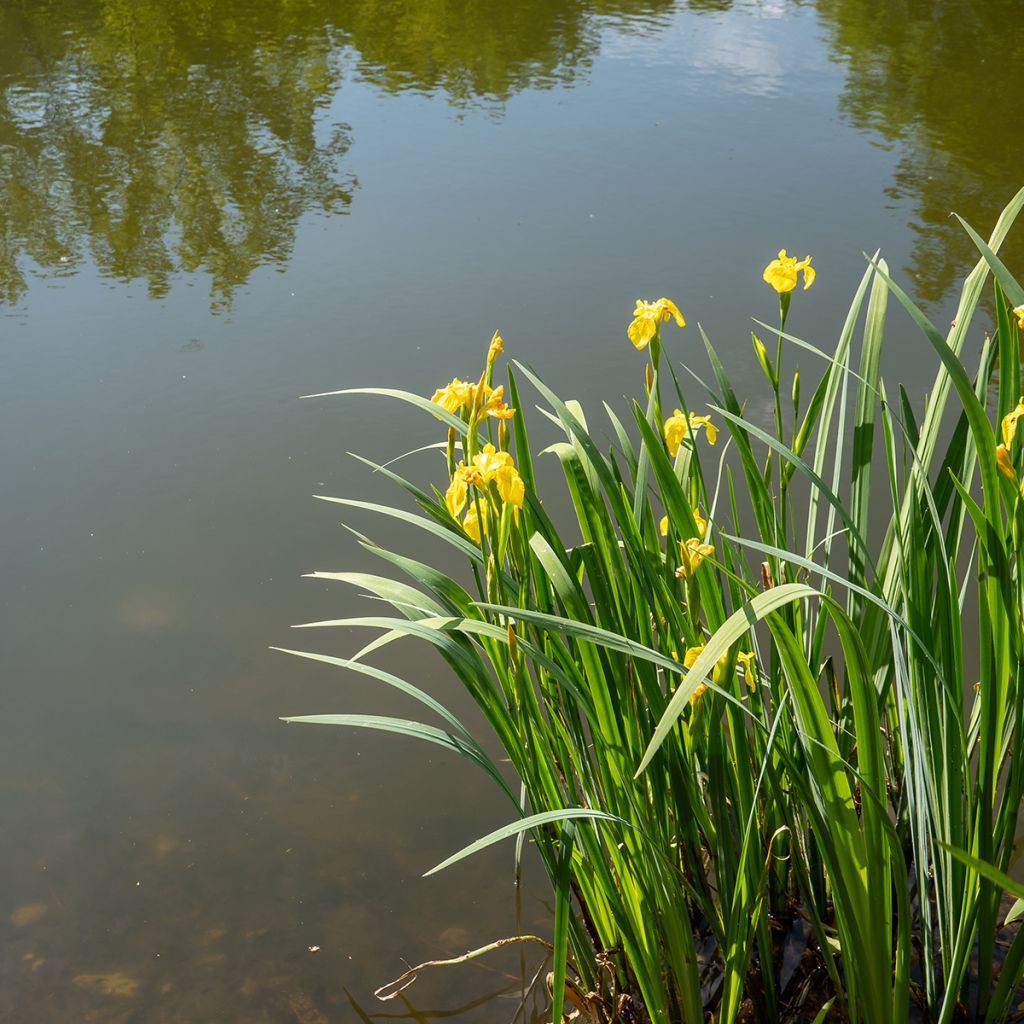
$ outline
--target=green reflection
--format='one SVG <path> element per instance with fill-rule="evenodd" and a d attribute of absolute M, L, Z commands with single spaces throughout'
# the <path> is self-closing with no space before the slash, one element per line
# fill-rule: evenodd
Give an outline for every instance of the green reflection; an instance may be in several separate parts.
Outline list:
<path fill-rule="evenodd" d="M 0 299 L 15 303 L 26 288 L 22 254 L 47 269 L 73 267 L 87 252 L 104 274 L 123 280 L 143 278 L 153 296 L 164 294 L 175 272 L 203 270 L 210 276 L 213 305 L 223 305 L 260 262 L 282 263 L 289 256 L 299 215 L 308 208 L 342 213 L 350 202 L 354 181 L 338 172 L 337 163 L 349 145 L 344 125 L 316 134 L 314 118 L 339 83 L 339 66 L 328 26 L 299 4 L 264 4 L 260 11 L 230 0 L 95 0 L 41 3 L 36 0 L 8 0 L 0 10 Z"/>
<path fill-rule="evenodd" d="M 1024 106 L 1024 35 L 1017 28 L 1021 7 L 1017 0 L 817 0 L 835 54 L 849 69 L 841 106 L 855 126 L 875 132 L 887 143 L 900 145 L 900 157 L 890 195 L 910 202 L 916 238 L 910 271 L 916 279 L 916 293 L 928 301 L 938 301 L 978 254 L 949 211 L 955 210 L 986 236 L 1003 206 L 1024 182 L 1018 113 Z M 1024 239 L 1018 231 L 1008 239 L 1002 254 L 1011 267 L 1024 263 Z"/>
<path fill-rule="evenodd" d="M 671 0 L 455 0 L 351 0 L 340 20 L 360 57 L 359 72 L 367 80 L 389 90 L 443 91 L 454 105 L 463 105 L 483 100 L 503 101 L 522 89 L 567 84 L 589 68 L 598 49 L 602 25 L 612 21 L 618 28 L 655 29 L 664 23 L 666 15 L 681 4 Z"/>
<path fill-rule="evenodd" d="M 591 63 L 604 19 L 639 19 L 672 9 L 672 0 L 294 0 L 271 4 L 246 0 L 5 0 L 0 6 L 0 301 L 16 303 L 27 289 L 26 267 L 30 260 L 50 273 L 70 272 L 88 255 L 107 277 L 144 280 L 152 296 L 164 295 L 177 271 L 203 271 L 210 277 L 213 308 L 224 307 L 258 264 L 284 265 L 292 249 L 299 219 L 305 211 L 346 212 L 357 184 L 342 160 L 351 142 L 347 125 L 321 125 L 317 119 L 341 84 L 346 63 L 358 63 L 358 75 L 385 89 L 442 92 L 456 105 L 502 101 L 521 89 L 568 83 Z"/>

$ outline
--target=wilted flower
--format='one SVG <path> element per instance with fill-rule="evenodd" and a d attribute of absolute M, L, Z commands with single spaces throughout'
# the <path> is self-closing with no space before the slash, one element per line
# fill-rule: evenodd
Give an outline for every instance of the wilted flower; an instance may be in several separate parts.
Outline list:
<path fill-rule="evenodd" d="M 709 444 L 715 445 L 717 437 L 717 428 L 712 424 L 710 416 L 703 416 L 692 413 L 685 415 L 677 408 L 673 415 L 666 420 L 664 427 L 664 434 L 670 455 L 674 458 L 678 452 L 682 439 L 691 431 L 695 432 L 703 426 L 706 430 Z"/>
<path fill-rule="evenodd" d="M 801 261 L 787 255 L 786 250 L 782 249 L 775 260 L 771 261 L 764 270 L 763 279 L 780 294 L 792 291 L 797 283 L 798 272 L 802 271 L 804 276 L 803 290 L 809 289 L 815 280 L 816 272 L 811 265 L 811 257 L 807 256 Z"/>
<path fill-rule="evenodd" d="M 1003 443 L 1008 451 L 1011 447 L 1017 431 L 1017 422 L 1024 414 L 1024 397 L 1022 397 L 1015 408 L 1003 418 L 1001 425 L 1001 431 L 1003 439 Z"/>
<path fill-rule="evenodd" d="M 663 297 L 654 302 L 637 299 L 632 321 L 627 330 L 628 338 L 638 350 L 645 349 L 658 330 L 659 323 L 674 319 L 678 327 L 685 327 L 685 320 L 678 308 L 672 301 Z"/>

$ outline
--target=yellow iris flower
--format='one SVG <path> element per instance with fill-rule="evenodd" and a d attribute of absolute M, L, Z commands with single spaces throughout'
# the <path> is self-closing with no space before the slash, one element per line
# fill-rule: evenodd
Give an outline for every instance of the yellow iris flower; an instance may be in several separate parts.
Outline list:
<path fill-rule="evenodd" d="M 756 679 L 753 667 L 754 652 L 739 652 L 737 656 L 737 662 L 744 668 L 744 680 L 747 687 L 752 693 L 756 688 Z M 683 662 L 685 668 L 692 668 L 698 656 L 703 652 L 705 645 L 700 644 L 686 649 Z M 709 688 L 702 682 L 695 690 L 690 699 L 691 706 L 695 705 L 699 699 Z M 716 662 L 716 671 L 722 669 L 728 658 L 727 652 Z"/>
<path fill-rule="evenodd" d="M 700 538 L 694 537 L 680 543 L 680 564 L 676 571 L 676 576 L 681 579 L 687 580 L 691 578 L 705 558 L 714 553 L 715 549 L 713 545 L 702 543 Z"/>
<path fill-rule="evenodd" d="M 484 387 L 484 400 L 480 405 L 480 414 L 500 419 L 510 419 L 516 411 L 503 402 L 503 385 L 499 385 L 497 388 L 491 389 Z"/>
<path fill-rule="evenodd" d="M 814 282 L 817 273 L 811 265 L 811 256 L 806 256 L 803 261 L 798 261 L 796 257 L 788 256 L 785 249 L 781 249 L 776 259 L 771 261 L 766 267 L 763 273 L 763 279 L 780 294 L 792 291 L 797 284 L 798 272 L 802 272 L 804 280 L 803 291 L 809 289 Z"/>
<path fill-rule="evenodd" d="M 659 324 L 674 319 L 678 327 L 685 327 L 685 320 L 675 303 L 663 297 L 654 302 L 637 299 L 632 321 L 627 330 L 628 338 L 638 350 L 645 349 L 658 330 Z"/>
<path fill-rule="evenodd" d="M 706 431 L 708 444 L 715 445 L 717 437 L 717 428 L 711 421 L 710 416 L 703 416 L 690 412 L 687 417 L 677 408 L 673 415 L 666 420 L 664 427 L 664 434 L 670 455 L 674 458 L 677 454 L 683 438 L 691 431 L 695 432 L 703 427 Z"/>
<path fill-rule="evenodd" d="M 509 453 L 496 450 L 493 444 L 486 444 L 483 448 L 473 459 L 473 465 L 485 482 L 489 482 L 502 467 L 512 465 L 512 458 Z"/>
<path fill-rule="evenodd" d="M 445 497 L 446 504 L 451 515 L 456 519 L 466 506 L 468 499 L 468 485 L 473 485 L 482 489 L 494 482 L 502 502 L 511 504 L 517 509 L 522 508 L 525 496 L 525 486 L 509 453 L 496 450 L 492 444 L 488 444 L 472 459 L 472 465 L 467 466 L 465 462 L 460 462 L 454 473 Z"/>
<path fill-rule="evenodd" d="M 475 385 L 469 382 L 465 382 L 458 378 L 454 378 L 450 383 L 443 388 L 436 390 L 430 401 L 453 413 L 458 412 L 464 405 L 471 405 L 475 391 Z"/>
<path fill-rule="evenodd" d="M 478 416 L 489 416 L 501 419 L 511 418 L 516 411 L 503 402 L 503 385 L 493 388 L 487 386 L 482 380 L 476 384 L 455 378 L 448 385 L 435 391 L 431 401 L 452 413 L 457 413 L 464 407 L 475 408 Z"/>
<path fill-rule="evenodd" d="M 1013 308 L 1013 314 L 1017 316 L 1020 329 L 1024 330 L 1024 305 Z"/>
<path fill-rule="evenodd" d="M 706 645 L 702 644 L 695 645 L 697 646 L 687 648 L 684 655 L 683 665 L 687 668 L 691 668 L 696 661 L 697 657 L 704 651 Z M 696 688 L 690 698 L 689 703 L 693 707 L 708 689 L 707 684 L 701 683 Z M 716 664 L 716 669 L 724 665 L 727 658 L 727 654 L 721 657 Z"/>

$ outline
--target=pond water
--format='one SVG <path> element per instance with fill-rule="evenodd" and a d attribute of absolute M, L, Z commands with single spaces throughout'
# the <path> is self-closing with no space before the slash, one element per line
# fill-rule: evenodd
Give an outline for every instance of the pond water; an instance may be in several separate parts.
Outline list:
<path fill-rule="evenodd" d="M 317 492 L 388 501 L 397 496 L 346 454 L 383 459 L 436 439 L 429 420 L 368 398 L 298 400 L 304 394 L 357 385 L 395 386 L 424 394 L 476 366 L 494 327 L 501 328 L 509 354 L 531 363 L 561 392 L 591 404 L 638 391 L 639 364 L 624 334 L 635 297 L 674 297 L 691 325 L 671 338 L 672 352 L 703 370 L 693 326 L 703 322 L 756 411 L 760 375 L 749 353 L 750 318 L 775 311 L 759 272 L 780 247 L 814 255 L 818 284 L 794 298 L 793 331 L 829 347 L 869 253 L 881 247 L 897 277 L 941 324 L 974 251 L 948 213 L 956 209 L 985 234 L 1021 180 L 1018 114 L 1024 102 L 1017 0 L 688 0 L 303 0 L 275 5 L 238 0 L 0 0 L 0 439 L 3 479 L 0 761 L 0 1018 L 14 1022 L 333 1022 L 388 1017 L 513 1020 L 522 983 L 539 965 L 533 949 L 424 975 L 402 1003 L 377 1004 L 371 992 L 413 962 L 456 954 L 517 930 L 550 928 L 544 885 L 531 861 L 517 912 L 511 847 L 502 845 L 429 880 L 421 872 L 509 816 L 485 777 L 408 739 L 281 725 L 280 714 L 359 710 L 406 716 L 416 708 L 367 681 L 267 650 L 273 644 L 349 654 L 370 637 L 352 632 L 291 634 L 289 624 L 365 611 L 367 599 L 300 574 L 373 566 Z M 921 399 L 935 368 L 924 341 L 894 314 L 885 371 Z M 399 646 L 378 659 L 476 721 L 441 662 Z M 356 514 L 347 523 L 423 555 L 422 541 Z M 1003 252 L 1020 269 L 1022 230 Z"/>

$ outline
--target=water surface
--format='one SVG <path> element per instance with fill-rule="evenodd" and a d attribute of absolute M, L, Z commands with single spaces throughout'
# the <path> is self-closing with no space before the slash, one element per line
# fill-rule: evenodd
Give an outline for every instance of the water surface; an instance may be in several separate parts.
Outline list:
<path fill-rule="evenodd" d="M 895 274 L 941 324 L 972 251 L 947 214 L 955 208 L 984 232 L 1021 181 L 1013 117 L 1024 99 L 1015 3 L 667 0 L 356 0 L 259 5 L 248 0 L 0 0 L 0 444 L 4 482 L 0 840 L 0 1016 L 13 1022 L 333 1022 L 412 1009 L 375 1003 L 371 991 L 417 960 L 456 954 L 516 930 L 511 848 L 500 847 L 427 881 L 420 874 L 455 848 L 511 817 L 483 777 L 408 740 L 280 725 L 279 714 L 360 710 L 411 716 L 417 709 L 363 680 L 267 651 L 270 643 L 351 654 L 368 635 L 290 632 L 288 624 L 367 611 L 365 598 L 299 577 L 310 570 L 377 569 L 315 492 L 387 500 L 397 496 L 345 454 L 383 459 L 436 439 L 430 421 L 369 399 L 298 400 L 304 394 L 365 383 L 425 392 L 477 366 L 492 329 L 561 391 L 591 404 L 637 391 L 641 366 L 623 334 L 636 296 L 676 298 L 692 325 L 671 338 L 674 354 L 702 368 L 693 324 L 703 322 L 756 410 L 760 375 L 749 355 L 749 316 L 772 317 L 774 302 L 759 273 L 779 247 L 814 255 L 819 283 L 794 299 L 791 328 L 827 348 L 865 265 L 862 253 L 881 246 Z M 425 977 L 408 994 L 417 1013 L 439 1009 L 475 1021 L 513 1018 L 520 965 L 515 954 Z M 895 316 L 885 370 L 920 398 L 935 370 L 924 341 Z M 442 666 L 418 649 L 395 647 L 378 659 L 478 722 Z M 545 886 L 530 863 L 523 897 L 522 926 L 549 929 Z M 425 557 L 422 540 L 356 514 L 351 525 Z M 417 479 L 441 478 L 439 462 L 410 461 Z M 1005 257 L 1021 269 L 1020 230 Z"/>

